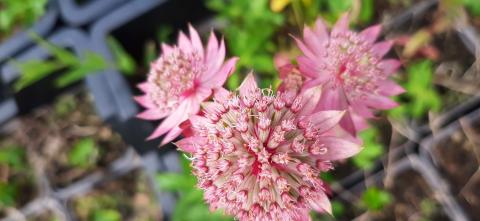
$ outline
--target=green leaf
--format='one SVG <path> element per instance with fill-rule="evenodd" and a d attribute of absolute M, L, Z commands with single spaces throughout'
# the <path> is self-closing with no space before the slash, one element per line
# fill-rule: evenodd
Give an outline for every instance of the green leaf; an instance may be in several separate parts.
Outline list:
<path fill-rule="evenodd" d="M 196 182 L 195 178 L 191 175 L 180 174 L 176 173 L 160 173 L 162 174 L 157 174 L 156 178 L 158 185 L 159 183 L 159 188 L 166 191 L 178 191 L 189 190 L 195 187 Z"/>
<path fill-rule="evenodd" d="M 27 87 L 48 76 L 65 67 L 65 65 L 54 61 L 47 61 L 32 60 L 21 63 L 14 61 L 14 65 L 18 68 L 21 74 L 20 78 L 16 81 L 14 85 L 15 91 L 19 91 Z"/>
<path fill-rule="evenodd" d="M 12 184 L 0 182 L 0 208 L 9 207 L 11 207 L 15 205 L 15 203 L 17 196 L 17 187 Z"/>
<path fill-rule="evenodd" d="M 72 65 L 80 63 L 78 58 L 71 52 L 63 48 L 57 46 L 43 39 L 38 35 L 37 34 L 32 32 L 30 35 L 35 42 L 39 45 L 44 48 L 50 53 L 51 53 L 53 57 L 62 63 L 66 65 Z"/>
<path fill-rule="evenodd" d="M 60 76 L 56 81 L 56 87 L 61 88 L 65 87 L 77 81 L 84 79 L 87 75 L 92 74 L 101 70 L 105 69 L 107 66 L 106 62 L 103 57 L 95 53 L 91 52 L 86 52 L 84 60 L 82 60 L 80 64 L 70 67 L 70 69 Z"/>
<path fill-rule="evenodd" d="M 13 145 L 13 146 L 0 147 L 0 165 L 5 165 L 19 171 L 25 168 L 25 161 L 26 163 L 25 154 L 25 150 L 22 148 L 18 146 Z"/>
<path fill-rule="evenodd" d="M 361 152 L 360 152 L 352 158 L 352 161 L 357 168 L 365 170 L 370 169 L 373 167 L 376 160 L 383 155 L 384 151 L 383 146 L 376 141 L 379 136 L 378 132 L 375 127 L 371 127 L 359 133 L 360 138 L 361 137 L 364 143 L 364 147 Z"/>
<path fill-rule="evenodd" d="M 116 66 L 120 71 L 126 75 L 132 75 L 135 73 L 137 66 L 135 61 L 133 58 L 114 37 L 110 36 L 107 39 L 107 43 L 109 47 L 113 54 L 115 60 Z"/>
<path fill-rule="evenodd" d="M 180 196 L 179 200 L 176 205 L 175 210 L 173 214 L 173 221 L 188 221 L 192 220 L 201 221 L 220 221 L 233 220 L 232 218 L 224 215 L 219 211 L 211 212 L 208 207 L 205 203 L 203 199 L 203 192 L 198 189 L 193 189 L 187 192 L 183 192 L 184 194 Z"/>
<path fill-rule="evenodd" d="M 369 210 L 376 211 L 382 210 L 384 207 L 392 202 L 392 196 L 387 192 L 379 189 L 375 187 L 369 187 L 363 194 L 361 200 L 361 204 Z"/>
<path fill-rule="evenodd" d="M 358 20 L 363 24 L 367 24 L 371 23 L 372 19 L 374 15 L 374 0 L 362 0 L 361 3 L 360 13 L 359 16 Z"/>
<path fill-rule="evenodd" d="M 104 210 L 99 210 L 95 211 L 93 217 L 93 221 L 118 221 L 122 220 L 121 214 L 118 211 L 110 209 L 102 209 Z"/>
<path fill-rule="evenodd" d="M 98 156 L 98 150 L 95 141 L 91 138 L 85 138 L 76 142 L 73 147 L 68 153 L 67 155 L 68 161 L 71 166 L 78 166 L 84 168 L 86 168 L 92 166 L 96 160 Z"/>

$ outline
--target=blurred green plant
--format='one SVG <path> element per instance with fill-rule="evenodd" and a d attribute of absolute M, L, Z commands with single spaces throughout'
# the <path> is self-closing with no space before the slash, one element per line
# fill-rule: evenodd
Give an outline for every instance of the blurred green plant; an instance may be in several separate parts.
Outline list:
<path fill-rule="evenodd" d="M 93 214 L 93 221 L 118 221 L 122 220 L 121 214 L 117 211 L 112 209 L 98 209 L 100 210 L 96 210 Z"/>
<path fill-rule="evenodd" d="M 463 3 L 468 12 L 475 16 L 480 16 L 480 1 L 476 0 L 463 0 Z"/>
<path fill-rule="evenodd" d="M 389 111 L 390 116 L 396 119 L 410 117 L 419 118 L 425 115 L 429 111 L 439 111 L 441 107 L 441 98 L 433 86 L 432 80 L 433 72 L 433 63 L 428 60 L 421 60 L 411 64 L 407 68 L 407 80 L 402 85 L 407 92 L 396 98 L 400 102 L 400 106 Z"/>
<path fill-rule="evenodd" d="M 268 0 L 257 0 L 253 1 L 235 0 L 230 1 L 216 0 L 207 0 L 207 6 L 218 13 L 216 17 L 225 22 L 225 26 L 222 30 L 226 38 L 228 50 L 231 55 L 241 57 L 237 66 L 241 72 L 254 70 L 263 77 L 262 86 L 268 86 L 273 84 L 274 78 L 276 78 L 275 69 L 273 63 L 273 57 L 277 48 L 274 37 L 278 30 L 284 23 L 284 15 L 272 12 L 269 8 Z M 241 77 L 237 74 L 233 74 L 229 79 L 227 84 L 230 89 L 234 89 L 238 87 L 241 81 Z"/>
<path fill-rule="evenodd" d="M 380 135 L 376 127 L 369 127 L 369 128 L 359 133 L 360 138 L 363 140 L 363 145 L 364 147 L 361 152 L 356 155 L 352 158 L 352 161 L 355 166 L 360 169 L 365 170 L 371 169 L 374 165 L 375 161 L 384 154 L 384 150 L 382 145 L 377 140 L 380 136 Z"/>
<path fill-rule="evenodd" d="M 107 43 L 109 47 L 112 52 L 115 62 L 116 60 L 116 65 L 117 69 L 123 73 L 128 76 L 134 75 L 137 68 L 137 64 L 133 58 L 123 47 L 113 36 L 108 36 L 107 41 Z"/>
<path fill-rule="evenodd" d="M 63 96 L 62 96 L 54 103 L 54 107 L 55 113 L 56 114 L 59 116 L 64 116 L 71 112 L 75 110 L 77 106 L 77 102 L 75 96 L 68 94 Z"/>
<path fill-rule="evenodd" d="M 48 0 L 0 0 L 0 40 L 10 35 L 18 28 L 27 25 L 29 25 L 36 21 L 40 16 L 44 14 L 46 6 Z"/>
<path fill-rule="evenodd" d="M 68 163 L 72 166 L 84 168 L 88 168 L 94 165 L 99 155 L 97 146 L 96 145 L 95 141 L 91 138 L 84 138 L 79 140 L 73 145 L 73 146 L 71 150 L 67 153 Z"/>
<path fill-rule="evenodd" d="M 193 176 L 189 165 L 191 162 L 184 157 L 181 157 L 181 160 L 183 171 L 182 173 L 163 173 L 157 174 L 156 179 L 160 189 L 165 191 L 178 192 L 180 195 L 179 199 L 176 204 L 172 217 L 172 221 L 188 221 L 192 220 L 201 221 L 224 221 L 233 220 L 233 218 L 225 216 L 219 211 L 211 212 L 203 199 L 203 191 L 196 187 L 196 180 Z"/>
<path fill-rule="evenodd" d="M 376 187 L 370 187 L 364 192 L 363 193 L 361 199 L 359 203 L 361 207 L 363 207 L 371 211 L 378 211 L 382 210 L 382 209 L 393 201 L 392 197 L 389 192 L 387 192 Z"/>
<path fill-rule="evenodd" d="M 84 196 L 76 201 L 75 208 L 78 215 L 89 220 L 96 221 L 118 221 L 122 220 L 121 213 L 115 209 L 121 204 L 123 199 L 119 198 L 106 194 L 100 193 L 102 194 Z"/>
<path fill-rule="evenodd" d="M 16 173 L 24 171 L 27 169 L 25 155 L 26 154 L 24 149 L 18 146 L 14 145 L 5 146 L 0 148 L 0 168 L 5 167 L 12 171 Z M 11 181 L 7 180 L 8 182 L 0 181 L 0 208 L 14 206 L 17 198 L 19 189 L 16 182 Z"/>
<path fill-rule="evenodd" d="M 32 33 L 31 36 L 35 41 L 38 44 L 50 52 L 52 56 L 52 60 L 31 60 L 20 63 L 21 62 L 13 61 L 21 73 L 19 80 L 15 82 L 14 88 L 17 92 L 52 74 L 64 69 L 66 69 L 65 73 L 64 73 L 55 80 L 55 86 L 60 88 L 65 87 L 77 81 L 82 79 L 89 74 L 105 69 L 107 64 L 103 57 L 95 53 L 89 51 L 85 52 L 82 58 L 78 57 L 68 50 L 54 45 L 37 35 Z"/>

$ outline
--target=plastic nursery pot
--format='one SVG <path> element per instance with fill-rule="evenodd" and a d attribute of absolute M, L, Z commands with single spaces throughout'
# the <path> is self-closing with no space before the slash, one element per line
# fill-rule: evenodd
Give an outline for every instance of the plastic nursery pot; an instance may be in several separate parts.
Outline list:
<path fill-rule="evenodd" d="M 478 209 L 480 206 L 479 198 L 480 194 L 478 187 L 480 184 L 480 176 L 478 173 L 478 168 L 480 165 L 480 152 L 478 152 L 480 144 L 480 111 L 478 110 L 453 123 L 441 131 L 435 134 L 423 142 L 421 152 L 424 157 L 428 159 L 432 159 L 435 165 L 448 182 L 450 190 L 469 217 L 473 220 L 480 215 Z"/>
<path fill-rule="evenodd" d="M 108 220 L 129 220 L 162 220 L 162 215 L 157 202 L 154 196 L 154 192 L 148 181 L 148 176 L 139 170 L 135 170 L 117 179 L 105 181 L 88 192 L 83 194 L 74 196 L 68 201 L 68 205 L 76 220 Z"/>
<path fill-rule="evenodd" d="M 78 26 L 84 25 L 96 20 L 100 17 L 104 15 L 114 8 L 118 7 L 128 0 L 59 0 L 58 2 L 61 15 L 63 20 L 65 20 L 69 25 Z"/>
<path fill-rule="evenodd" d="M 42 189 L 35 173 L 36 164 L 32 155 L 25 147 L 21 146 L 18 137 L 18 132 L 11 127 L 10 129 L 2 131 L 0 135 L 0 191 L 1 195 L 0 202 L 0 219 L 15 213 L 34 199 L 41 194 Z"/>
<path fill-rule="evenodd" d="M 340 195 L 332 200 L 343 203 L 344 207 L 343 213 L 337 215 L 336 220 L 351 220 L 355 218 L 369 220 L 407 220 L 411 219 L 450 220 L 466 220 L 465 216 L 451 197 L 445 187 L 444 181 L 440 178 L 432 166 L 427 163 L 423 162 L 416 156 L 410 155 L 388 167 L 386 171 L 382 171 L 368 178 L 362 183 L 340 193 Z M 365 192 L 373 187 L 386 191 L 390 196 L 388 201 L 383 206 L 375 208 L 378 204 L 372 201 L 372 197 L 368 200 L 365 199 Z M 378 200 L 379 195 L 373 195 L 374 200 Z M 369 211 L 365 212 L 369 206 L 371 207 Z"/>
<path fill-rule="evenodd" d="M 39 34 L 41 36 L 47 35 L 53 28 L 57 19 L 58 15 L 58 11 L 57 6 L 55 1 L 51 0 L 48 4 L 47 9 L 44 15 L 30 28 L 24 31 L 18 32 L 11 36 L 0 44 L 0 65 L 4 63 L 8 59 L 12 57 L 26 47 L 34 43 L 29 36 L 29 33 L 32 32 Z"/>

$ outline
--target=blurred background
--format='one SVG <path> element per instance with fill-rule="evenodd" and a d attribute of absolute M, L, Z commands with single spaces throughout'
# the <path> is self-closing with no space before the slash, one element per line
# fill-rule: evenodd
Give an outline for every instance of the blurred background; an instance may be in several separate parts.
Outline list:
<path fill-rule="evenodd" d="M 205 40 L 211 30 L 224 37 L 229 55 L 240 57 L 237 71 L 228 81 L 226 88 L 235 89 L 250 70 L 255 70 L 262 87 L 278 87 L 279 81 L 273 57 L 281 56 L 293 59 L 300 54 L 289 34 L 300 36 L 305 23 L 312 24 L 319 15 L 331 26 L 343 12 L 350 11 L 351 27 L 357 30 L 379 23 L 383 25 L 382 39 L 394 40 L 394 49 L 386 56 L 402 60 L 403 67 L 394 78 L 408 91 L 396 98 L 400 106 L 390 111 L 379 113 L 377 118 L 370 121 L 371 127 L 361 133 L 365 147 L 360 154 L 336 166 L 336 170 L 320 175 L 330 185 L 334 216 L 311 213 L 312 220 L 477 220 L 480 215 L 480 63 L 480 1 L 476 0 L 153 0 L 0 0 L 0 220 L 82 220 L 105 221 L 134 220 L 165 220 L 186 221 L 234 220 L 217 212 L 211 213 L 203 201 L 203 193 L 195 187 L 196 181 L 191 174 L 188 158 L 176 151 L 174 145 L 158 148 L 161 139 L 145 142 L 156 124 L 136 119 L 135 115 L 142 109 L 131 98 L 141 92 L 134 86 L 145 79 L 151 61 L 158 57 L 160 42 L 175 43 L 179 30 L 185 31 L 189 23 L 196 27 Z"/>

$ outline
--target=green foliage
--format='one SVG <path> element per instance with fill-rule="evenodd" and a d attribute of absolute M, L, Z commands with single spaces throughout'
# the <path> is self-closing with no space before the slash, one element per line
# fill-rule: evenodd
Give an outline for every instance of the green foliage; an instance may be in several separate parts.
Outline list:
<path fill-rule="evenodd" d="M 425 115 L 429 111 L 438 111 L 441 107 L 441 99 L 432 84 L 433 66 L 432 62 L 428 60 L 422 60 L 409 65 L 407 68 L 408 79 L 403 85 L 406 90 L 406 93 L 402 94 L 400 98 L 405 98 L 406 102 L 400 102 L 402 105 L 394 109 L 389 112 L 390 116 L 395 118 L 410 117 L 419 118 Z"/>
<path fill-rule="evenodd" d="M 72 95 L 66 95 L 61 97 L 55 102 L 54 106 L 55 112 L 55 113 L 60 116 L 64 116 L 69 113 L 70 113 L 76 109 L 77 105 L 75 97 Z"/>
<path fill-rule="evenodd" d="M 8 146 L 0 148 L 0 165 L 3 165 L 13 169 L 17 171 L 20 171 L 26 168 L 25 161 L 25 151 L 23 148 L 16 146 L 12 145 L 14 146 Z"/>
<path fill-rule="evenodd" d="M 341 15 L 346 12 L 351 11 L 354 5 L 352 0 L 335 1 L 329 0 L 317 0 L 321 9 L 319 13 L 323 16 L 322 17 L 332 24 L 336 22 Z M 374 0 L 361 0 L 359 7 L 359 13 L 357 18 L 352 22 L 355 24 L 368 24 L 372 21 L 374 14 Z M 318 14 L 314 15 L 318 17 Z M 311 10 L 310 8 L 306 10 Z"/>
<path fill-rule="evenodd" d="M 361 206 L 366 208 L 369 210 L 374 211 L 378 211 L 383 209 L 384 207 L 392 202 L 392 196 L 387 192 L 383 190 L 379 189 L 375 187 L 369 187 L 362 195 L 360 203 Z"/>
<path fill-rule="evenodd" d="M 100 210 L 96 210 L 93 214 L 93 221 L 118 221 L 123 220 L 120 218 L 122 218 L 120 213 L 118 211 L 110 209 L 98 209 Z"/>
<path fill-rule="evenodd" d="M 0 182 L 0 208 L 6 207 L 10 207 L 15 205 L 15 201 L 17 197 L 17 187 L 13 184 Z"/>
<path fill-rule="evenodd" d="M 380 137 L 378 130 L 374 127 L 370 127 L 362 132 L 361 131 L 359 135 L 362 139 L 364 143 L 364 147 L 361 152 L 353 157 L 352 160 L 353 164 L 360 169 L 364 170 L 371 169 L 374 165 L 376 159 L 383 155 L 384 151 L 383 146 L 377 142 L 377 138 Z"/>
<path fill-rule="evenodd" d="M 68 163 L 72 166 L 76 166 L 84 168 L 88 168 L 94 164 L 98 156 L 98 149 L 96 145 L 94 140 L 91 138 L 85 138 L 76 142 L 71 150 L 67 153 Z"/>
<path fill-rule="evenodd" d="M 274 42 L 275 34 L 284 23 L 284 15 L 272 12 L 269 8 L 268 0 L 257 0 L 253 1 L 233 0 L 228 2 L 221 0 L 207 0 L 207 6 L 218 13 L 218 18 L 226 22 L 223 32 L 227 42 L 228 50 L 231 55 L 241 57 L 238 64 L 239 70 L 245 70 L 249 71 L 253 69 L 267 78 L 272 81 L 275 75 L 275 69 L 273 63 L 273 55 L 277 48 Z M 233 89 L 240 85 L 239 77 L 234 77 L 229 79 L 228 86 Z"/>
<path fill-rule="evenodd" d="M 60 88 L 65 87 L 77 81 L 82 79 L 89 74 L 105 69 L 108 66 L 102 56 L 92 52 L 85 52 L 82 58 L 77 57 L 71 52 L 63 48 L 54 45 L 35 34 L 31 34 L 32 38 L 42 47 L 49 51 L 52 55 L 52 59 L 47 61 L 31 60 L 21 63 L 13 61 L 14 63 L 20 71 L 21 73 L 20 79 L 15 83 L 14 87 L 17 92 L 52 74 L 62 70 L 66 69 L 64 73 L 55 80 L 55 86 Z"/>
<path fill-rule="evenodd" d="M 12 34 L 16 28 L 31 24 L 37 20 L 40 16 L 44 14 L 46 5 L 49 0 L 0 0 L 0 40 L 5 36 Z"/>
<path fill-rule="evenodd" d="M 119 70 L 126 75 L 134 75 L 137 68 L 137 65 L 135 61 L 132 56 L 125 51 L 125 50 L 119 42 L 114 37 L 110 36 L 107 39 L 107 43 L 109 47 L 113 54 L 114 60 L 116 61 L 116 65 L 118 69 Z"/>
<path fill-rule="evenodd" d="M 476 16 L 480 16 L 480 1 L 476 0 L 463 0 L 463 3 L 466 8 L 472 15 Z"/>
<path fill-rule="evenodd" d="M 190 162 L 184 157 L 181 157 L 181 161 L 183 170 L 183 173 L 162 173 L 157 175 L 156 179 L 161 189 L 166 191 L 179 192 L 180 196 L 176 204 L 172 219 L 174 221 L 188 221 L 192 220 L 205 221 L 224 221 L 233 220 L 232 218 L 222 215 L 221 211 L 210 212 L 208 207 L 203 200 L 203 192 L 199 189 L 195 187 L 196 181 L 192 174 L 189 166 Z"/>

